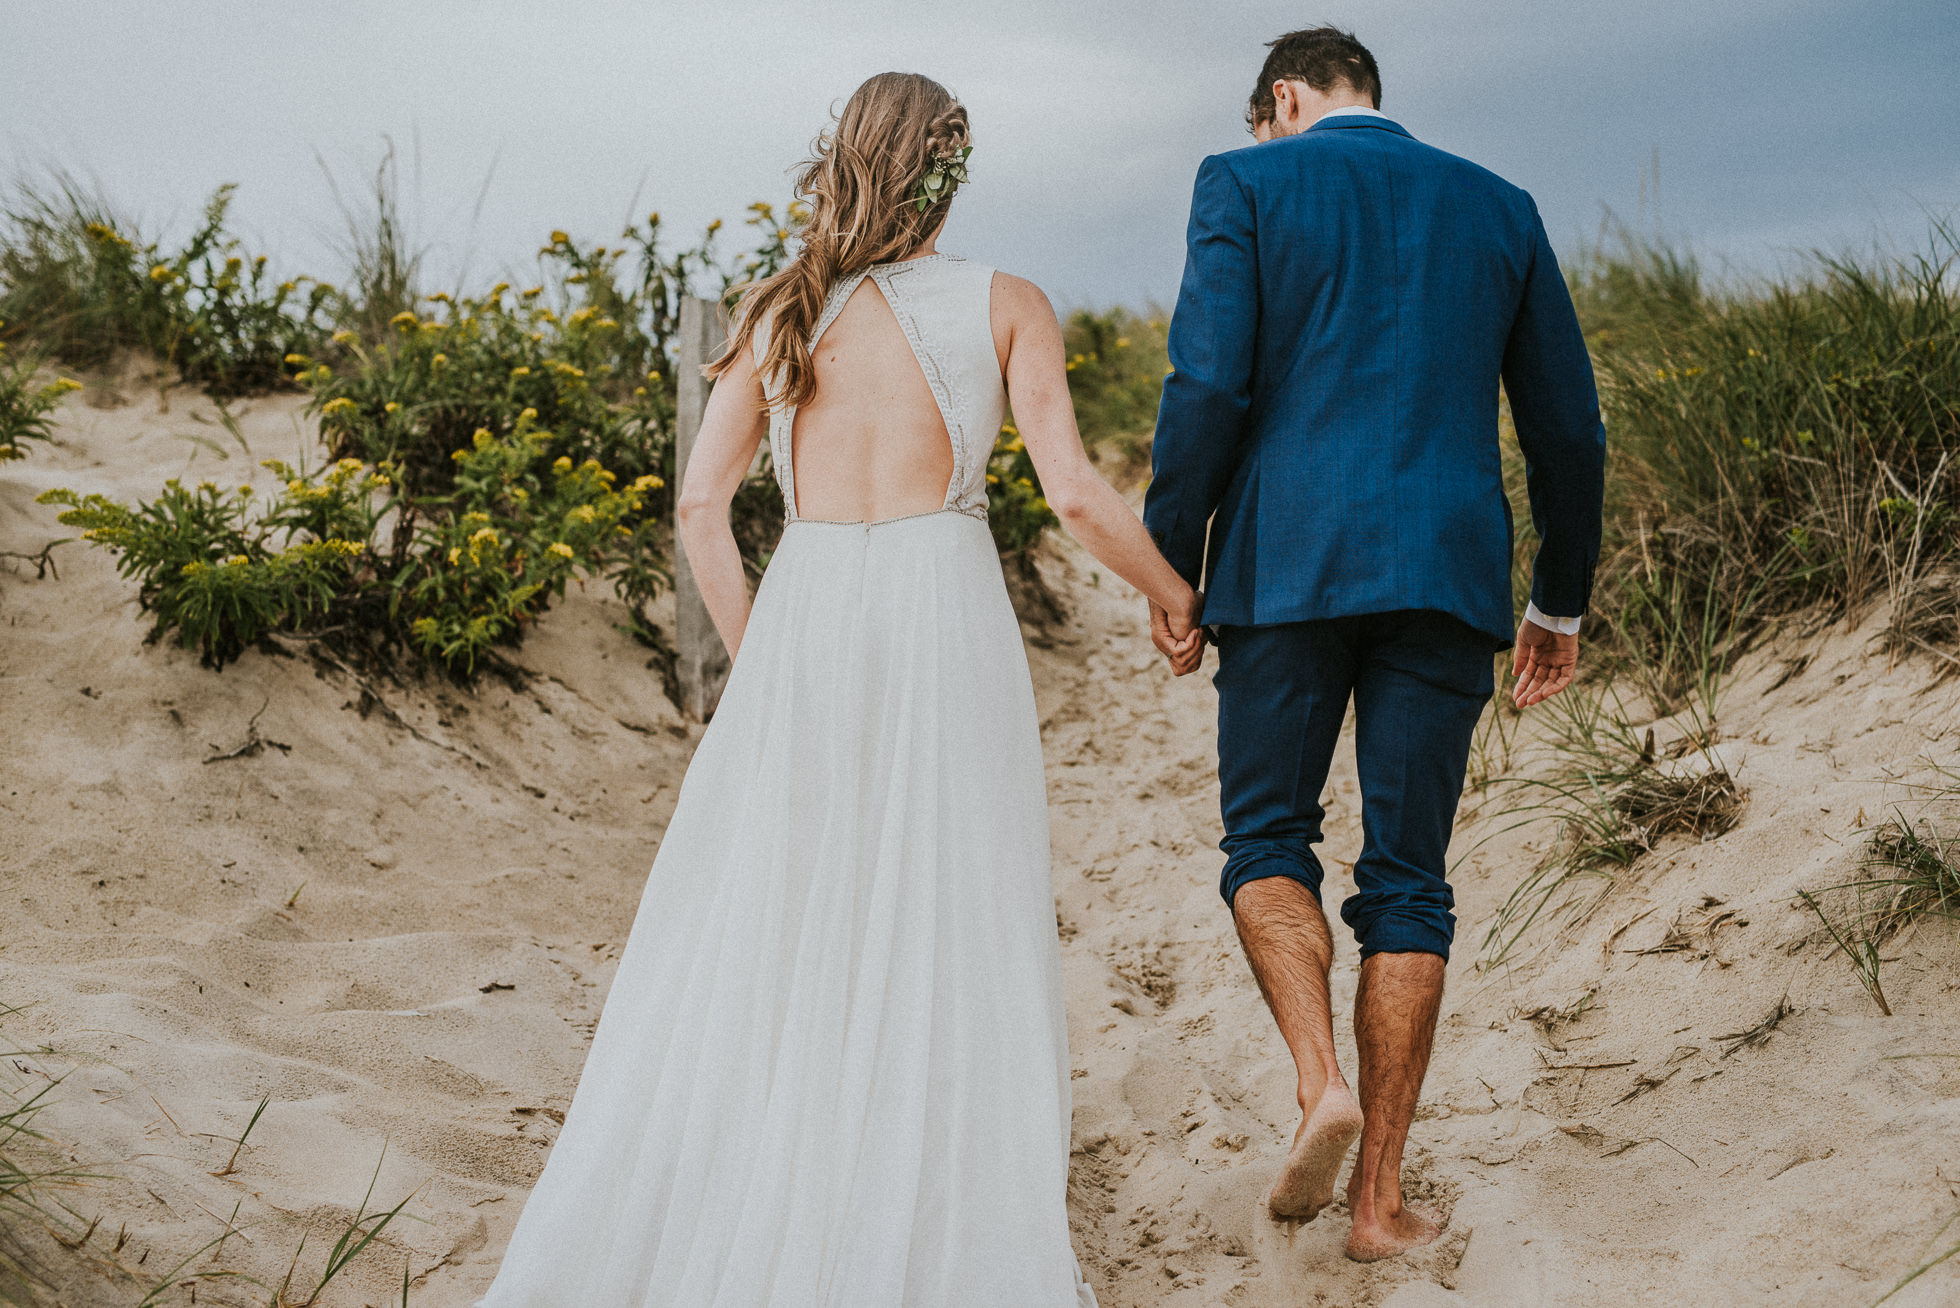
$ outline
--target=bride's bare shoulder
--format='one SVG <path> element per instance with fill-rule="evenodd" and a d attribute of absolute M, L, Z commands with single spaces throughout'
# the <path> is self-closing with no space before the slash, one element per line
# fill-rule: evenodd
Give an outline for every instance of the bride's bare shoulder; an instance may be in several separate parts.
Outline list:
<path fill-rule="evenodd" d="M 997 320 L 1003 313 L 1016 317 L 1038 314 L 1053 318 L 1055 312 L 1046 294 L 1033 281 L 996 269 L 992 276 L 991 301 Z"/>
<path fill-rule="evenodd" d="M 997 269 L 993 274 L 990 302 L 991 325 L 997 349 L 1004 368 L 1015 338 L 1031 332 L 1059 336 L 1059 320 L 1047 295 L 1032 281 Z"/>

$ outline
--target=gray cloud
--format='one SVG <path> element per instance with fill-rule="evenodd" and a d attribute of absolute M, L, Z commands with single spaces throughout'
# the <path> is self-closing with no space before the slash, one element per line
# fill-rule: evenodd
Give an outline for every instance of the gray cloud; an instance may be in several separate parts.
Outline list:
<path fill-rule="evenodd" d="M 833 4 L 358 2 L 322 9 L 186 0 L 160 10 L 98 0 L 11 0 L 4 8 L 10 70 L 0 89 L 0 166 L 19 172 L 54 160 L 93 178 L 155 225 L 185 221 L 218 182 L 238 181 L 241 226 L 289 265 L 333 274 L 337 216 L 314 155 L 325 158 L 344 188 L 359 189 L 389 135 L 401 146 L 412 216 L 439 270 L 521 268 L 553 226 L 603 240 L 638 209 L 657 208 L 683 232 L 788 192 L 787 174 L 832 106 L 867 74 L 902 66 L 936 75 L 966 99 L 976 124 L 975 183 L 957 205 L 945 244 L 1041 281 L 1061 303 L 1168 301 L 1176 289 L 1190 177 L 1203 154 L 1246 144 L 1240 112 L 1267 38 L 1324 15 L 1262 0 L 1236 4 L 1105 3 Z M 1843 0 L 1657 0 L 1638 6 L 1514 0 L 1351 3 L 1323 16 L 1353 25 L 1381 58 L 1389 110 L 1421 138 L 1475 159 L 1533 191 L 1562 250 L 1597 232 L 1604 203 L 1634 219 L 1642 169 L 1658 148 L 1662 188 L 1643 216 L 1720 262 L 1767 270 L 1790 248 L 1924 237 L 1922 206 L 1960 206 L 1960 109 L 1948 65 L 1960 42 L 1960 6 L 1929 0 L 1870 5 Z"/>

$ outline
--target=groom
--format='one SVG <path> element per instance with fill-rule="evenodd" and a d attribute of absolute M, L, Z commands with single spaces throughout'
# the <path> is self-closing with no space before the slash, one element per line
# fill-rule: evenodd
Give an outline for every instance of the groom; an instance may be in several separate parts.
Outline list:
<path fill-rule="evenodd" d="M 1570 684 L 1600 540 L 1604 440 L 1589 358 L 1563 279 L 1530 196 L 1480 167 L 1422 143 L 1381 112 L 1377 62 L 1351 34 L 1319 27 L 1273 41 L 1247 114 L 1259 144 L 1205 159 L 1197 176 L 1144 520 L 1185 579 L 1208 582 L 1203 619 L 1218 649 L 1219 749 L 1226 860 L 1220 884 L 1252 969 L 1296 1064 L 1303 1123 L 1267 1202 L 1277 1215 L 1311 1219 L 1328 1203 L 1349 1143 L 1361 1136 L 1348 1187 L 1351 1259 L 1377 1260 L 1435 1239 L 1438 1225 L 1403 1203 L 1401 1161 L 1429 1057 L 1455 923 L 1445 861 L 1474 727 L 1493 690 L 1493 652 L 1515 643 L 1513 701 L 1524 708 Z M 1328 983 L 1332 943 L 1321 905 L 1321 794 L 1349 700 L 1353 701 L 1365 840 L 1341 914 L 1358 939 L 1362 961 L 1355 1016 L 1359 1099 L 1336 1063 Z M 1526 616 L 1512 636 L 1512 520 L 1500 473 L 1498 390 L 1501 379 L 1524 458 L 1538 546 Z M 1182 651 L 1163 612 L 1152 612 L 1153 635 L 1180 675 L 1195 668 L 1203 647 Z"/>

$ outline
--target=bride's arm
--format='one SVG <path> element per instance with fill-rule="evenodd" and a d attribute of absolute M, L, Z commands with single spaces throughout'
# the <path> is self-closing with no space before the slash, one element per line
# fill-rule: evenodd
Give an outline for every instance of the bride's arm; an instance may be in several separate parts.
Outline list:
<path fill-rule="evenodd" d="M 1043 495 L 1071 534 L 1099 561 L 1170 614 L 1172 633 L 1181 643 L 1196 640 L 1191 628 L 1197 617 L 1197 599 L 1192 588 L 1166 561 L 1129 504 L 1096 471 L 1082 445 L 1068 389 L 1061 326 L 1044 292 L 1024 279 L 997 273 L 993 290 L 997 346 L 1005 335 L 1004 373 L 1015 422 L 1040 478 Z"/>
<path fill-rule="evenodd" d="M 750 612 L 751 600 L 742 559 L 729 520 L 729 509 L 767 430 L 767 415 L 761 407 L 762 393 L 750 352 L 745 349 L 713 386 L 698 435 L 685 470 L 676 507 L 676 532 L 709 614 L 731 657 L 737 654 Z"/>

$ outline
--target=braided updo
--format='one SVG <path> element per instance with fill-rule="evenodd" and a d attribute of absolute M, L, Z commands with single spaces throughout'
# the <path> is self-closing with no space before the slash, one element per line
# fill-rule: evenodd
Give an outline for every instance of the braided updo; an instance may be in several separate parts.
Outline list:
<path fill-rule="evenodd" d="M 966 109 L 940 84 L 919 74 L 892 72 L 871 77 L 852 94 L 832 127 L 820 134 L 795 182 L 796 193 L 810 203 L 811 215 L 801 234 L 801 251 L 782 271 L 748 289 L 737 302 L 737 326 L 726 350 L 706 370 L 718 377 L 751 342 L 759 324 L 771 323 L 763 356 L 755 361 L 758 375 L 773 379 L 769 402 L 789 406 L 805 404 L 816 391 L 815 375 L 808 344 L 830 289 L 838 280 L 876 264 L 900 258 L 937 233 L 946 219 L 952 193 L 920 210 L 914 191 L 936 158 L 956 158 L 971 141 Z"/>

